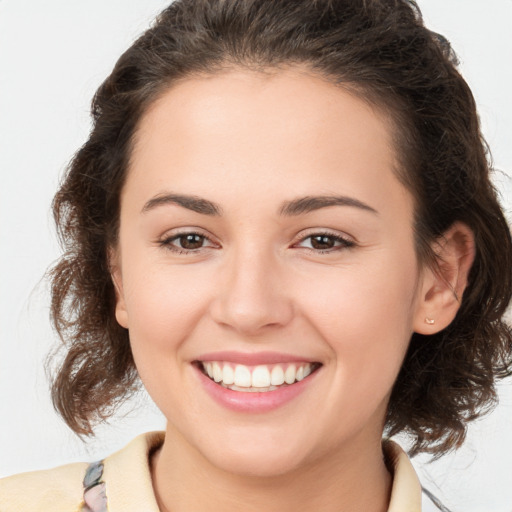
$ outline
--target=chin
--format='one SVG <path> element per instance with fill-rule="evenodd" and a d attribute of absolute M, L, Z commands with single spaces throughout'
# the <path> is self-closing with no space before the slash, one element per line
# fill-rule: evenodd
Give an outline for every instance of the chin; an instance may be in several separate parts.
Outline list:
<path fill-rule="evenodd" d="M 263 478 L 274 477 L 294 472 L 304 464 L 307 457 L 303 445 L 302 450 L 293 443 L 285 443 L 280 439 L 270 440 L 263 431 L 256 440 L 237 442 L 231 437 L 224 442 L 209 443 L 205 446 L 198 447 L 204 457 L 208 459 L 211 464 L 221 470 L 236 475 Z"/>
<path fill-rule="evenodd" d="M 259 478 L 269 478 L 281 476 L 292 473 L 301 467 L 304 462 L 303 459 L 295 454 L 289 454 L 274 450 L 274 453 L 259 452 L 236 451 L 234 450 L 225 454 L 221 457 L 212 458 L 210 462 L 220 469 L 231 474 L 241 476 Z"/>

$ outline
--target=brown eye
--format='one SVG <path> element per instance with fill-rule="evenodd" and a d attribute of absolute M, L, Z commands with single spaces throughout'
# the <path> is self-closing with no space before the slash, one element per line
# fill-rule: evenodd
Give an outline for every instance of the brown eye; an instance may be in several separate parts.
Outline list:
<path fill-rule="evenodd" d="M 351 240 L 339 235 L 327 233 L 317 233 L 304 237 L 297 245 L 298 247 L 302 247 L 316 252 L 320 254 L 334 252 L 350 248 L 355 246 L 355 243 Z"/>
<path fill-rule="evenodd" d="M 311 247 L 315 249 L 321 250 L 332 249 L 335 245 L 336 241 L 333 236 L 319 235 L 314 236 L 310 237 L 311 241 Z"/>
<path fill-rule="evenodd" d="M 191 231 L 189 232 L 184 232 L 171 235 L 159 241 L 158 244 L 163 248 L 177 254 L 199 254 L 208 249 L 219 248 L 219 245 L 215 243 L 207 236 L 196 232 Z"/>
<path fill-rule="evenodd" d="M 201 235 L 192 233 L 188 234 L 181 235 L 175 239 L 178 244 L 181 249 L 191 250 L 198 249 L 202 247 L 204 243 L 205 237 Z"/>

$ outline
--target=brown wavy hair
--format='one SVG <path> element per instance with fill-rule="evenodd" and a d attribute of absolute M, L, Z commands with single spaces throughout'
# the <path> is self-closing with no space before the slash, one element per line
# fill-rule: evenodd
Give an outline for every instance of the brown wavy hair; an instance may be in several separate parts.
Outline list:
<path fill-rule="evenodd" d="M 395 145 L 400 161 L 399 177 L 415 198 L 415 230 L 418 259 L 425 264 L 436 264 L 430 247 L 455 221 L 463 221 L 475 235 L 476 255 L 458 314 L 449 327 L 429 337 L 414 334 L 391 395 L 386 422 L 388 435 L 406 431 L 414 442 L 412 452 L 427 451 L 437 456 L 459 446 L 464 441 L 467 422 L 486 412 L 496 401 L 495 380 L 512 374 L 512 332 L 501 320 L 512 295 L 512 245 L 510 232 L 491 183 L 487 147 L 481 135 L 474 99 L 468 86 L 456 68 L 456 59 L 447 40 L 424 27 L 419 9 L 412 0 L 177 0 L 160 14 L 153 25 L 120 57 L 112 72 L 98 90 L 92 102 L 93 128 L 87 141 L 74 157 L 53 202 L 53 212 L 65 253 L 51 270 L 53 324 L 64 343 L 65 355 L 53 379 L 52 396 L 55 407 L 74 431 L 81 435 L 92 434 L 95 423 L 107 419 L 117 405 L 139 385 L 127 331 L 114 320 L 115 294 L 109 269 L 108 249 L 117 243 L 120 194 L 129 167 L 132 142 L 140 120 L 151 104 L 177 81 L 198 74 L 215 74 L 231 68 L 262 70 L 300 64 L 386 112 L 396 126 Z"/>

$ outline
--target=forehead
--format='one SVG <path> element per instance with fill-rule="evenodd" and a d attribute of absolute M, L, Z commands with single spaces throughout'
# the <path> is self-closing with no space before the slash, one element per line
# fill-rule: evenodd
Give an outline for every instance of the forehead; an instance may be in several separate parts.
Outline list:
<path fill-rule="evenodd" d="M 231 128 L 234 123 L 251 126 L 256 129 L 272 125 L 273 132 L 284 131 L 289 133 L 307 130 L 310 135 L 325 137 L 350 124 L 354 125 L 359 122 L 366 124 L 366 131 L 375 127 L 374 136 L 385 135 L 390 146 L 395 126 L 385 109 L 377 107 L 375 101 L 370 101 L 369 96 L 351 84 L 335 84 L 304 67 L 297 66 L 263 71 L 254 71 L 236 68 L 217 73 L 193 75 L 178 81 L 163 93 L 152 103 L 143 116 L 135 137 L 136 143 L 148 136 L 153 137 L 156 131 L 171 128 L 171 123 L 185 135 L 197 133 L 202 129 L 219 131 L 223 128 Z M 368 123 L 369 118 L 376 122 Z"/>
<path fill-rule="evenodd" d="M 398 165 L 393 140 L 394 125 L 386 115 L 344 88 L 337 86 L 318 76 L 299 69 L 289 69 L 266 73 L 236 70 L 213 75 L 192 77 L 176 84 L 161 95 L 144 115 L 136 135 L 128 183 L 137 181 L 137 189 L 148 188 L 147 193 L 156 193 L 158 188 L 181 187 L 183 192 L 201 195 L 222 194 L 238 188 L 256 193 L 264 180 L 267 194 L 296 195 L 310 192 L 307 188 L 316 188 L 315 193 L 346 193 L 367 195 L 366 201 L 379 194 L 387 183 L 392 188 L 399 185 L 394 171 Z M 223 189 L 219 188 L 219 183 L 231 184 Z M 366 184 L 371 186 L 364 192 L 360 186 Z"/>

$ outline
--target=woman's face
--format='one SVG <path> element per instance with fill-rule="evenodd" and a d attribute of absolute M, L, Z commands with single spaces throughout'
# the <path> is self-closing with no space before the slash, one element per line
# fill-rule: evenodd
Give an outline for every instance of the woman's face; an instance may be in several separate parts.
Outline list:
<path fill-rule="evenodd" d="M 147 111 L 138 131 L 129 173 L 121 197 L 120 237 L 114 260 L 118 290 L 117 319 L 129 332 L 135 361 L 144 385 L 167 418 L 175 438 L 214 465 L 240 473 L 265 475 L 280 474 L 380 442 L 389 395 L 419 315 L 420 271 L 414 250 L 412 197 L 395 176 L 397 164 L 389 122 L 365 102 L 315 76 L 291 69 L 268 74 L 240 71 L 190 79 L 172 87 Z"/>

